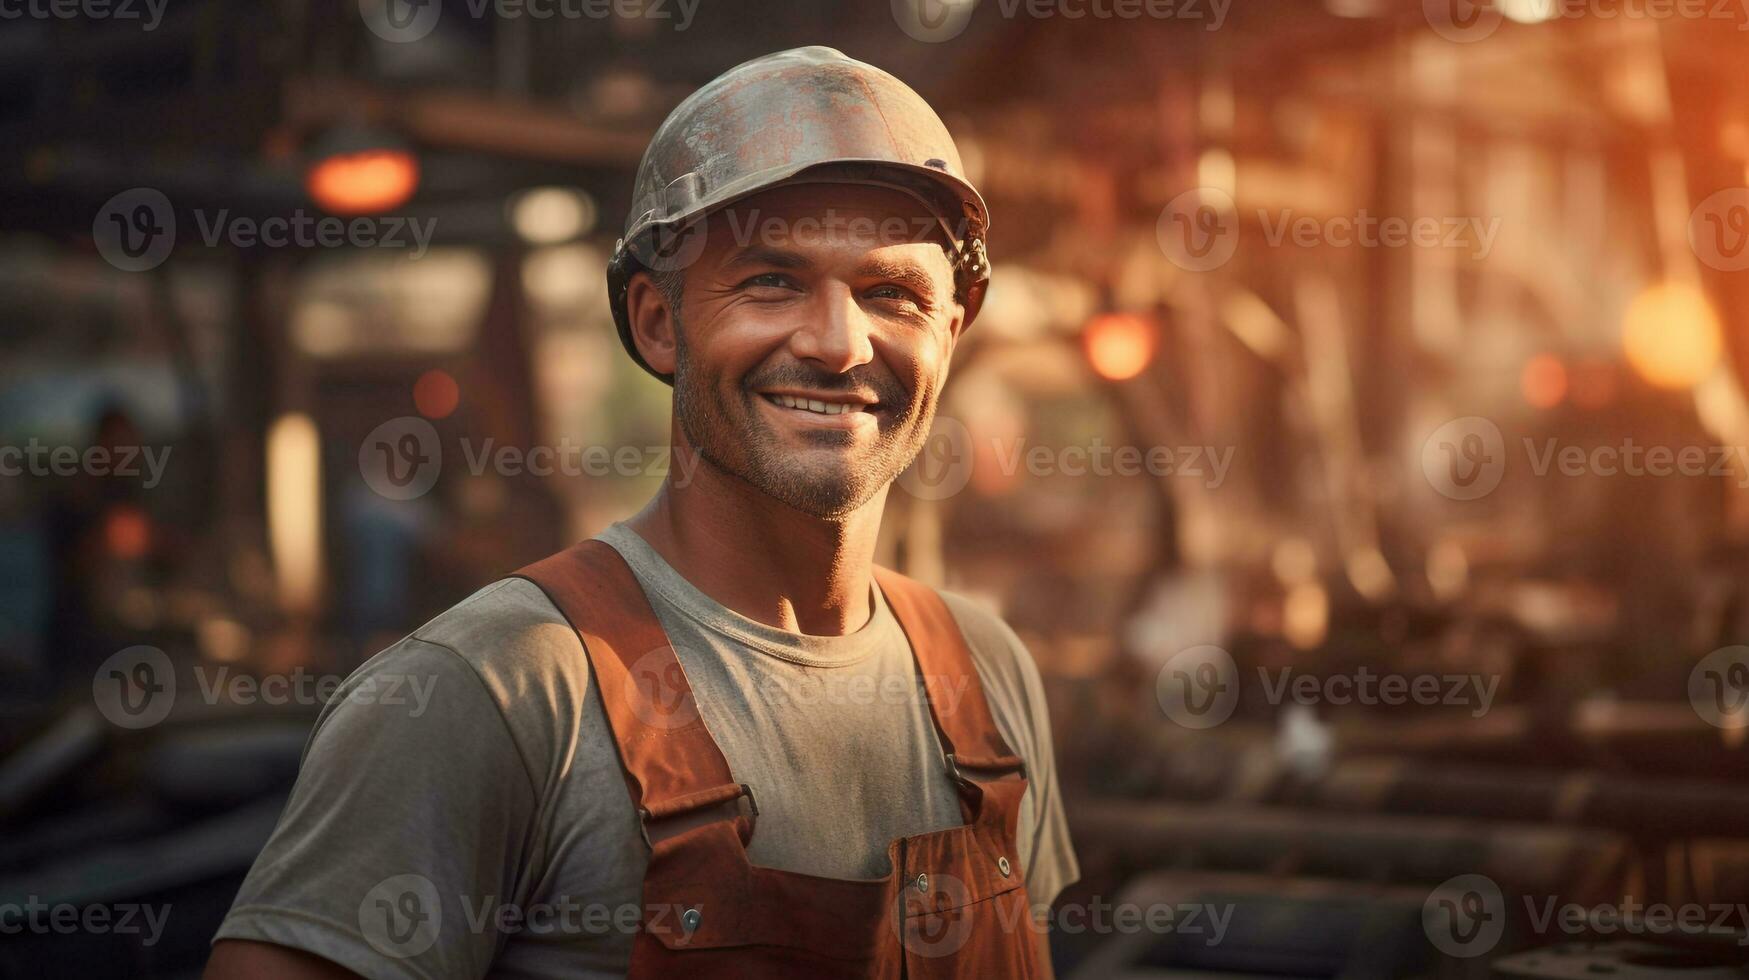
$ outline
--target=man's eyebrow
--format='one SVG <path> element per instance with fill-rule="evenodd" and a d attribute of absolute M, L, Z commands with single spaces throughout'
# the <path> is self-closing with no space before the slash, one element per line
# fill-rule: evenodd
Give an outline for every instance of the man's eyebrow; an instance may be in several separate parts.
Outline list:
<path fill-rule="evenodd" d="M 926 298 L 935 298 L 939 288 L 939 280 L 916 263 L 882 258 L 873 258 L 862 263 L 856 271 L 859 276 L 887 280 L 906 287 Z"/>
<path fill-rule="evenodd" d="M 796 252 L 764 245 L 750 245 L 736 248 L 722 264 L 723 268 L 736 268 L 752 266 L 762 266 L 793 270 L 808 269 L 812 264 L 807 257 Z"/>

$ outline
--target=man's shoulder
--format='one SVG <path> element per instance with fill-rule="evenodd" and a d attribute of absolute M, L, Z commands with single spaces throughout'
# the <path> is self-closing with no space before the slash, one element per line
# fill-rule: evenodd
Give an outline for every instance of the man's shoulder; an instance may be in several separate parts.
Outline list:
<path fill-rule="evenodd" d="M 988 701 L 1000 725 L 1030 728 L 1043 717 L 1044 705 L 1041 680 L 1036 662 L 1020 638 L 995 610 L 981 601 L 943 589 L 937 589 L 965 638 Z"/>
<path fill-rule="evenodd" d="M 431 619 L 410 634 L 412 638 L 451 649 L 472 663 L 544 661 L 580 645 L 577 634 L 538 586 L 526 579 L 509 577 L 490 583 Z"/>
<path fill-rule="evenodd" d="M 551 704 L 562 712 L 578 707 L 589 685 L 587 659 L 577 633 L 536 584 L 522 578 L 504 578 L 489 584 L 417 628 L 395 647 L 407 650 L 441 648 L 471 671 L 506 713 L 531 703 Z"/>
<path fill-rule="evenodd" d="M 1025 670 L 1037 671 L 1030 654 L 1015 632 L 992 607 L 985 602 L 943 589 L 936 589 L 938 594 L 947 606 L 972 652 L 980 672 L 993 671 L 1008 673 Z"/>

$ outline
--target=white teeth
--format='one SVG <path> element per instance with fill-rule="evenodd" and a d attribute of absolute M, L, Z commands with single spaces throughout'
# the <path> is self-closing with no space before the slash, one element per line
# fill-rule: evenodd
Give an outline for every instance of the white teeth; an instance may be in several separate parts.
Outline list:
<path fill-rule="evenodd" d="M 769 397 L 784 407 L 828 415 L 834 415 L 862 411 L 862 407 L 858 405 L 797 398 L 786 394 L 774 394 Z"/>

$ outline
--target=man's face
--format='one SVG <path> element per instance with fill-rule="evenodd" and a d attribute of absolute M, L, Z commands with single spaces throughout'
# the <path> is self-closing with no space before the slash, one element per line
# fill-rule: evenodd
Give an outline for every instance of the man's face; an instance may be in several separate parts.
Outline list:
<path fill-rule="evenodd" d="M 677 327 L 676 411 L 685 438 L 704 458 L 790 506 L 820 518 L 840 518 L 856 510 L 894 479 L 916 457 L 927 437 L 963 313 L 953 297 L 953 276 L 936 222 L 918 201 L 896 190 L 858 185 L 804 184 L 772 189 L 710 216 L 705 250 L 687 269 Z"/>

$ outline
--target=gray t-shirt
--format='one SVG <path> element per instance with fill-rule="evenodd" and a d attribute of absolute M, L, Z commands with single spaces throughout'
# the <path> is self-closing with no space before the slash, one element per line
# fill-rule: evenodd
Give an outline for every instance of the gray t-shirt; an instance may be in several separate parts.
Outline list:
<path fill-rule="evenodd" d="M 526 580 L 505 579 L 488 586 L 372 658 L 349 678 L 316 723 L 287 809 L 215 938 L 258 940 L 309 950 L 368 977 L 622 978 L 628 967 L 647 853 L 602 706 L 576 633 L 542 592 Z M 958 825 L 961 817 L 906 639 L 876 586 L 867 625 L 847 636 L 797 635 L 756 622 L 723 607 L 691 585 L 628 527 L 617 524 L 599 536 L 626 558 L 678 654 L 706 723 L 738 781 L 751 785 L 760 812 L 749 852 L 753 864 L 839 878 L 887 876 L 890 840 Z M 1001 619 L 961 597 L 943 594 L 969 645 L 996 723 L 1011 748 L 1026 760 L 1030 783 L 1019 818 L 1019 857 L 1033 904 L 1048 903 L 1078 875 L 1059 795 L 1045 702 L 1035 664 Z"/>

